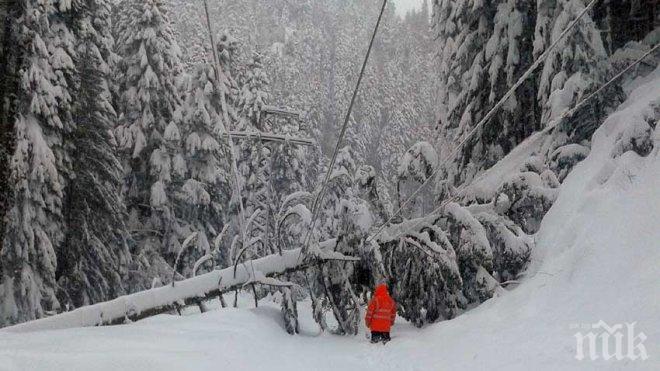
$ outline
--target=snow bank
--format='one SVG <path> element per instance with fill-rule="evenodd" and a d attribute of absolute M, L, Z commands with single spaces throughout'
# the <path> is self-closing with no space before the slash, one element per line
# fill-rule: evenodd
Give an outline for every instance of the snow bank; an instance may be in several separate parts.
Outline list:
<path fill-rule="evenodd" d="M 590 155 L 566 178 L 557 200 L 545 218 L 536 237 L 536 247 L 528 277 L 517 289 L 491 300 L 455 319 L 431 326 L 396 346 L 397 354 L 382 360 L 383 365 L 396 356 L 406 357 L 411 365 L 420 365 L 419 369 L 568 370 L 657 370 L 660 363 L 660 285 L 660 227 L 660 127 L 657 107 L 660 107 L 660 68 L 650 80 L 636 89 L 618 111 L 609 118 L 594 136 Z M 611 325 L 636 322 L 636 330 L 648 336 L 644 344 L 649 357 L 646 361 L 576 360 L 576 327 L 594 324 L 602 320 Z M 631 151 L 617 157 L 613 153 L 630 124 L 642 120 L 656 122 L 653 137 L 655 149 L 644 158 Z M 531 139 L 513 155 L 518 156 L 526 152 L 535 139 Z M 505 175 L 504 165 L 492 174 Z"/>

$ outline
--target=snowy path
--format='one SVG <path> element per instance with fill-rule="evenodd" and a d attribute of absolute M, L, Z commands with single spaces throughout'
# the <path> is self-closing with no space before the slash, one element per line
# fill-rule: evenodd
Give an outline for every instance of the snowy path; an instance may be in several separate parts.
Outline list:
<path fill-rule="evenodd" d="M 315 325 L 307 319 L 299 336 L 286 336 L 281 324 L 279 309 L 273 306 L 264 306 L 257 309 L 229 309 L 181 318 L 173 316 L 161 316 L 127 326 L 65 330 L 27 334 L 11 334 L 0 336 L 0 370 L 86 370 L 92 365 L 95 370 L 206 370 L 221 368 L 231 370 L 421 370 L 509 368 L 522 369 L 526 367 L 523 354 L 507 353 L 504 349 L 514 349 L 513 344 L 494 340 L 499 331 L 492 329 L 477 333 L 450 322 L 419 330 L 400 322 L 395 328 L 393 341 L 385 346 L 369 344 L 363 334 L 356 337 L 341 337 L 324 334 L 319 336 Z M 493 363 L 493 356 L 497 356 L 499 362 Z"/>
<path fill-rule="evenodd" d="M 545 317 L 533 308 L 517 301 L 526 299 L 515 292 L 497 302 L 491 302 L 455 320 L 438 324 L 419 330 L 400 320 L 395 327 L 393 341 L 385 346 L 369 344 L 362 333 L 356 337 L 342 337 L 319 333 L 305 308 L 302 314 L 302 335 L 286 336 L 281 323 L 279 308 L 268 304 L 256 309 L 228 309 L 183 317 L 165 315 L 124 326 L 51 331 L 23 334 L 0 334 L 0 370 L 90 370 L 102 371 L 133 370 L 139 371 L 152 370 L 363 370 L 516 370 L 621 369 L 625 364 L 600 362 L 586 363 L 574 360 L 574 342 L 568 319 L 560 319 L 567 311 L 541 310 Z M 655 358 L 645 362 L 628 364 L 625 369 L 652 370 Z M 648 351 L 657 355 L 660 350 L 657 343 Z M 510 310 L 510 306 L 519 304 L 521 310 Z"/>
<path fill-rule="evenodd" d="M 421 338 L 416 338 L 417 330 L 405 323 L 397 326 L 394 342 L 386 346 L 369 344 L 363 334 L 356 337 L 343 337 L 321 334 L 308 316 L 304 316 L 301 336 L 287 336 L 282 326 L 278 307 L 267 304 L 257 309 L 227 309 L 182 318 L 164 315 L 127 326 L 63 330 L 25 334 L 7 334 L 0 337 L 0 369 L 17 370 L 82 370 L 94 365 L 94 370 L 199 370 L 214 369 L 241 370 L 278 369 L 323 370 L 383 369 L 382 364 L 390 365 L 385 369 L 408 370 L 421 370 L 410 357 L 400 357 L 401 349 L 414 349 L 423 345 Z M 394 348 L 399 356 L 390 353 Z"/>

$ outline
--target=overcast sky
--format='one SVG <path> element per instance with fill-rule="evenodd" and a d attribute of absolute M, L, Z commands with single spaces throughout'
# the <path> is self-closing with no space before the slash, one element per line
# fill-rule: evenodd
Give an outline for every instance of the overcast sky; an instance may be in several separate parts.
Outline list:
<path fill-rule="evenodd" d="M 424 0 L 393 0 L 396 5 L 397 10 L 399 14 L 403 15 L 409 10 L 414 8 L 419 9 L 423 1 Z"/>

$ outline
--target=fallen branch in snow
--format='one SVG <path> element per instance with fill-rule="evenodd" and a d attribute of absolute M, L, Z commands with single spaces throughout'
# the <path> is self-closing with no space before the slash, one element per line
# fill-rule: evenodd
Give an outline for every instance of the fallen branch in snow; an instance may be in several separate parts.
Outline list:
<path fill-rule="evenodd" d="M 11 332 L 25 332 L 121 324 L 171 312 L 192 305 L 200 306 L 202 302 L 241 288 L 246 284 L 254 283 L 275 284 L 279 282 L 269 280 L 269 278 L 303 270 L 311 266 L 329 261 L 355 261 L 359 259 L 342 255 L 335 252 L 315 256 L 311 259 L 299 260 L 300 248 L 271 255 L 251 261 L 250 266 L 260 273 L 259 277 L 254 277 L 251 269 L 239 269 L 235 276 L 233 267 L 226 268 L 164 286 L 120 297 L 114 300 L 84 307 L 57 315 L 17 325 L 0 330 Z"/>

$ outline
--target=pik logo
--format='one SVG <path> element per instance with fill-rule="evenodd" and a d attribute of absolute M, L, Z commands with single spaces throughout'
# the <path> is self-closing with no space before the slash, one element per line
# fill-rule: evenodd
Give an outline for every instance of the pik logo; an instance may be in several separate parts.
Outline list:
<path fill-rule="evenodd" d="M 618 361 L 626 359 L 634 361 L 637 360 L 648 360 L 648 355 L 644 342 L 648 337 L 642 332 L 637 333 L 635 330 L 636 322 L 630 323 L 610 325 L 601 320 L 598 323 L 581 327 L 591 331 L 586 333 L 580 332 L 575 333 L 576 345 L 576 353 L 575 358 L 581 361 L 587 359 L 594 361 L 599 359 L 606 360 L 614 359 Z"/>

